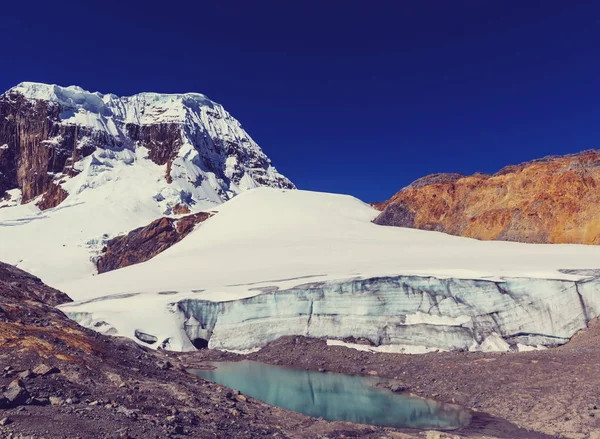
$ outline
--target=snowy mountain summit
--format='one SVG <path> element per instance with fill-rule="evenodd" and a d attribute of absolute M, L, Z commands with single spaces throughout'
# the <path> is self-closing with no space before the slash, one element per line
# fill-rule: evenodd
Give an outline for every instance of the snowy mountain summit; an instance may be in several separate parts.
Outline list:
<path fill-rule="evenodd" d="M 41 210 L 55 207 L 69 196 L 73 197 L 108 186 L 113 194 L 122 191 L 133 192 L 132 203 L 153 204 L 166 214 L 202 210 L 221 203 L 245 190 L 257 187 L 294 188 L 293 184 L 273 167 L 270 160 L 236 120 L 219 104 L 198 93 L 172 94 L 142 93 L 127 97 L 88 92 L 77 86 L 64 87 L 37 83 L 23 82 L 0 96 L 0 204 L 34 201 Z"/>

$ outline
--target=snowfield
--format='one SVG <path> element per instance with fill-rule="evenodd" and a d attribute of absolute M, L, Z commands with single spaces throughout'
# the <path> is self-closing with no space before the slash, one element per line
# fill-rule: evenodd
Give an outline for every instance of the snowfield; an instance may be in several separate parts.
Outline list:
<path fill-rule="evenodd" d="M 595 261 L 599 260 L 600 247 L 572 245 L 539 245 L 504 242 L 479 241 L 427 231 L 378 226 L 370 223 L 378 212 L 351 196 L 261 188 L 245 192 L 214 210 L 218 212 L 182 241 L 149 261 L 104 274 L 57 282 L 52 285 L 68 293 L 77 302 L 62 306 L 63 311 L 86 326 L 112 334 L 119 334 L 136 339 L 136 332 L 153 336 L 152 346 L 187 351 L 206 342 L 212 347 L 235 350 L 255 349 L 283 335 L 305 335 L 330 339 L 363 338 L 392 349 L 421 352 L 437 349 L 506 350 L 519 346 L 525 349 L 563 343 L 600 311 L 600 300 Z"/>
<path fill-rule="evenodd" d="M 56 208 L 40 211 L 33 202 L 12 207 L 0 208 L 0 260 L 17 266 L 37 276 L 50 285 L 75 278 L 92 275 L 96 269 L 90 258 L 97 254 L 109 239 L 145 225 L 162 216 L 169 210 L 168 194 L 179 190 L 167 186 L 162 167 L 147 159 L 147 149 L 141 147 L 133 151 L 126 149 L 118 152 L 109 150 L 98 151 L 80 162 L 81 173 L 65 182 L 63 186 L 71 195 Z M 202 211 L 218 205 L 217 201 L 198 202 L 194 207 Z M 97 162 L 99 156 L 105 157 L 103 162 Z"/>

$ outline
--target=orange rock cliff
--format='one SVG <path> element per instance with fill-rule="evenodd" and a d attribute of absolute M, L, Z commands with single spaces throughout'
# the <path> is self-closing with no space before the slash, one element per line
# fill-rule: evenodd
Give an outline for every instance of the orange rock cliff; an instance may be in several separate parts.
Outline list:
<path fill-rule="evenodd" d="M 403 189 L 382 205 L 383 211 L 375 220 L 376 224 L 432 230 L 483 240 L 499 240 L 538 243 L 559 243 L 600 244 L 600 150 L 589 150 L 577 154 L 547 157 L 518 165 L 505 167 L 494 175 L 480 174 L 465 176 L 458 174 L 434 174 L 421 178 Z"/>

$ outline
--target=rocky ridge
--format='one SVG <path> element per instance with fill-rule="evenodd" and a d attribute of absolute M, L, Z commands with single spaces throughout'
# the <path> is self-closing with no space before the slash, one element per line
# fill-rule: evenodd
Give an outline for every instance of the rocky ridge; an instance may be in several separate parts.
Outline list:
<path fill-rule="evenodd" d="M 382 212 L 375 220 L 376 224 L 430 230 L 484 240 L 499 240 L 535 243 L 557 243 L 600 244 L 600 150 L 589 150 L 576 154 L 561 156 L 552 156 L 504 168 L 492 176 L 480 173 L 469 176 L 458 174 L 433 174 L 417 180 L 397 193 L 381 206 Z"/>

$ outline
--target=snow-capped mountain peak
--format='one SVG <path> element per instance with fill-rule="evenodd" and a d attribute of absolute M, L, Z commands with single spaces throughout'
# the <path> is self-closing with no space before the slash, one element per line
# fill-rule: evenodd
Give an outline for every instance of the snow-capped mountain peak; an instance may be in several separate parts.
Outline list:
<path fill-rule="evenodd" d="M 30 82 L 23 82 L 0 96 L 0 145 L 7 146 L 0 151 L 0 198 L 8 190 L 21 189 L 23 203 L 41 196 L 37 202 L 41 209 L 56 206 L 68 196 L 77 196 L 106 184 L 130 179 L 123 174 L 140 175 L 139 185 L 156 188 L 149 200 L 137 201 L 158 203 L 163 212 L 168 213 L 178 205 L 184 210 L 199 210 L 222 202 L 245 190 L 261 186 L 293 188 L 293 184 L 273 167 L 270 160 L 236 120 L 221 106 L 199 93 L 170 94 L 142 93 L 126 97 L 87 91 L 77 86 L 64 87 Z"/>
<path fill-rule="evenodd" d="M 186 122 L 186 114 L 188 110 L 198 111 L 201 106 L 210 109 L 218 108 L 221 112 L 226 113 L 222 106 L 212 101 L 204 95 L 199 93 L 165 94 L 150 92 L 144 92 L 125 97 L 120 97 L 114 94 L 104 94 L 97 92 L 89 92 L 78 86 L 71 86 L 65 87 L 40 83 L 28 82 L 23 82 L 7 91 L 20 94 L 29 99 L 42 100 L 57 103 L 78 113 L 90 113 L 97 116 L 97 120 L 112 118 L 128 123 L 145 124 L 178 122 L 182 123 Z M 76 119 L 66 113 L 62 115 L 64 123 L 76 123 L 93 127 L 97 126 L 92 120 Z"/>

